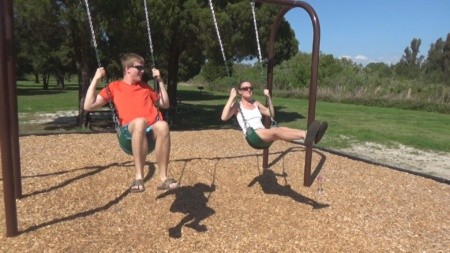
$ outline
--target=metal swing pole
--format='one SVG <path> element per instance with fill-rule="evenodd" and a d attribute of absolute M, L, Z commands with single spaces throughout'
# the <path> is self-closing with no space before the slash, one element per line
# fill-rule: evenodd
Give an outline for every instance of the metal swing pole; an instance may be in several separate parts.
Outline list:
<path fill-rule="evenodd" d="M 308 3 L 300 1 L 284 0 L 255 0 L 256 2 L 265 3 L 270 3 L 284 6 L 279 12 L 272 25 L 270 32 L 268 54 L 267 89 L 272 93 L 273 72 L 274 62 L 274 49 L 275 39 L 281 20 L 288 11 L 295 7 L 299 7 L 307 11 L 311 19 L 313 27 L 313 38 L 311 66 L 311 75 L 309 91 L 308 119 L 307 126 L 309 126 L 315 119 L 317 85 L 319 61 L 320 28 L 319 21 L 316 12 Z M 307 145 L 306 150 L 304 172 L 304 186 L 311 186 L 311 172 L 312 146 Z M 263 155 L 263 165 L 266 169 L 268 165 L 268 158 L 269 150 L 265 148 Z M 266 127 L 270 123 L 268 119 L 265 119 L 265 123 Z"/>
<path fill-rule="evenodd" d="M 12 0 L 0 1 L 0 113 L 0 134 L 3 186 L 4 192 L 6 235 L 7 237 L 18 236 L 17 208 L 15 199 L 21 195 L 20 176 L 20 161 L 18 141 L 17 118 L 17 99 L 15 79 L 15 69 L 13 35 L 13 7 Z M 11 128 L 16 127 L 16 129 Z"/>

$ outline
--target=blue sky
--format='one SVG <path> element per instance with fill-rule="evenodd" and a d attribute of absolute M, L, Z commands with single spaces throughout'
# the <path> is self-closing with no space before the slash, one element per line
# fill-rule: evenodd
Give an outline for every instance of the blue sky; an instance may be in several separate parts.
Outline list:
<path fill-rule="evenodd" d="M 431 43 L 435 43 L 437 39 L 441 38 L 445 41 L 448 33 L 450 33 L 450 0 L 367 0 L 311 0 L 305 2 L 309 3 L 317 13 L 321 29 L 320 52 L 328 54 L 333 54 L 335 58 L 348 57 L 355 62 L 365 65 L 371 62 L 384 62 L 388 64 L 394 64 L 398 62 L 403 54 L 405 48 L 410 46 L 411 41 L 415 38 L 421 39 L 420 54 L 427 56 Z M 306 11 L 301 8 L 294 8 L 287 13 L 285 17 L 291 25 L 300 44 L 299 50 L 303 52 L 311 52 L 312 44 L 312 26 L 310 18 Z"/>

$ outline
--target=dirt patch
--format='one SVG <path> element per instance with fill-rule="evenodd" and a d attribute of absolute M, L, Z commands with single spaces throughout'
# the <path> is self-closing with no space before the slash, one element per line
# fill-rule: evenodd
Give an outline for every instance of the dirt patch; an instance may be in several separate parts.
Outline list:
<path fill-rule="evenodd" d="M 156 192 L 158 181 L 154 152 L 147 157 L 145 192 L 131 195 L 128 190 L 134 176 L 132 158 L 119 150 L 114 133 L 98 134 L 72 134 L 20 137 L 23 196 L 17 203 L 19 236 L 10 238 L 5 237 L 5 216 L 4 205 L 0 205 L 0 252 L 356 252 L 448 252 L 450 237 L 450 185 L 434 180 L 343 157 L 315 149 L 312 159 L 313 171 L 317 176 L 311 187 L 303 187 L 304 147 L 279 141 L 272 145 L 269 156 L 270 170 L 263 173 L 261 152 L 249 147 L 238 130 L 172 131 L 172 144 L 169 168 L 169 174 L 181 182 L 182 187 L 176 191 Z"/>
<path fill-rule="evenodd" d="M 450 153 L 443 152 L 427 151 L 420 150 L 400 144 L 398 144 L 394 147 L 389 147 L 376 143 L 366 142 L 361 144 L 353 144 L 351 148 L 342 150 L 343 152 L 373 161 L 398 167 L 403 169 L 417 172 L 450 180 Z"/>

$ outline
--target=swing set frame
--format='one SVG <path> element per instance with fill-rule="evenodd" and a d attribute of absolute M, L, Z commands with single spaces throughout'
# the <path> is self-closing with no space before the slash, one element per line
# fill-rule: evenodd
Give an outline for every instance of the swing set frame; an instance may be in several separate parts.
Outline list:
<path fill-rule="evenodd" d="M 14 37 L 13 22 L 13 0 L 0 1 L 0 112 L 0 142 L 2 166 L 2 173 L 4 193 L 6 236 L 11 237 L 19 235 L 18 226 L 16 199 L 22 198 L 21 176 L 18 127 L 17 96 L 15 74 L 15 62 L 13 46 Z M 313 27 L 313 44 L 312 53 L 311 76 L 309 94 L 308 121 L 308 126 L 314 121 L 315 116 L 319 54 L 320 32 L 320 27 L 317 15 L 314 9 L 306 2 L 290 0 L 254 0 L 255 2 L 275 4 L 283 6 L 276 17 L 271 27 L 269 40 L 268 57 L 267 88 L 272 91 L 273 72 L 274 62 L 274 49 L 275 37 L 281 20 L 288 11 L 295 7 L 300 7 L 307 11 L 311 19 Z M 306 148 L 304 183 L 305 186 L 311 186 L 311 171 L 312 145 Z M 268 161 L 268 149 L 264 149 L 263 165 L 267 167 Z M 264 123 L 267 127 L 271 119 L 265 119 Z"/>
<path fill-rule="evenodd" d="M 320 27 L 318 17 L 312 6 L 307 3 L 302 1 L 282 0 L 254 0 L 255 2 L 276 4 L 284 6 L 280 10 L 273 23 L 270 30 L 268 48 L 268 58 L 267 81 L 267 88 L 271 94 L 272 92 L 274 60 L 274 48 L 276 35 L 281 21 L 285 14 L 290 10 L 296 7 L 303 8 L 309 15 L 311 19 L 313 28 L 313 40 L 311 66 L 311 76 L 309 89 L 308 119 L 307 124 L 308 128 L 315 119 L 316 104 L 317 96 L 317 86 L 319 62 Z M 308 187 L 312 185 L 311 170 L 312 153 L 313 149 L 312 145 L 305 145 L 306 149 L 304 171 L 304 179 L 303 185 Z M 263 167 L 268 168 L 268 159 L 269 151 L 268 148 L 263 150 Z M 269 118 L 264 118 L 264 126 L 269 127 L 271 123 Z"/>
<path fill-rule="evenodd" d="M 273 23 L 270 30 L 268 48 L 268 62 L 266 87 L 272 95 L 273 79 L 274 57 L 274 48 L 276 35 L 282 19 L 287 12 L 295 7 L 303 8 L 309 15 L 311 19 L 313 27 L 313 37 L 311 75 L 309 90 L 308 120 L 306 130 L 315 121 L 315 114 L 316 102 L 319 56 L 320 32 L 320 27 L 317 15 L 314 9 L 308 3 L 300 1 L 284 0 L 251 0 L 252 12 L 258 51 L 260 64 L 262 59 L 256 20 L 255 9 L 255 2 L 276 4 L 282 6 Z M 246 139 L 249 145 L 256 149 L 263 149 L 263 169 L 268 168 L 268 162 L 269 150 L 271 143 L 263 142 L 252 128 L 248 128 L 251 130 L 246 132 Z M 305 145 L 306 149 L 303 185 L 307 187 L 312 185 L 311 165 L 313 145 Z M 216 31 L 217 37 L 219 43 L 225 66 L 228 77 L 230 77 L 230 72 L 228 68 L 227 61 L 215 15 L 214 8 L 211 0 L 209 0 L 210 7 Z M 266 128 L 270 128 L 273 122 L 273 117 L 263 117 L 263 123 Z"/>

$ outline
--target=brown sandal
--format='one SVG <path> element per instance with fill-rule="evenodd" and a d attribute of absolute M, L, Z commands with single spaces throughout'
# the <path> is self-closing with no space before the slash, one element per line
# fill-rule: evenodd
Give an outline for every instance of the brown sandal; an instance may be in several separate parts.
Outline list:
<path fill-rule="evenodd" d="M 138 180 L 134 180 L 130 188 L 130 192 L 132 193 L 136 193 L 143 192 L 145 189 L 145 187 L 142 179 L 136 179 Z"/>
<path fill-rule="evenodd" d="M 179 186 L 176 180 L 172 178 L 167 178 L 165 181 L 158 186 L 157 185 L 157 190 L 168 190 L 175 189 L 179 188 Z M 176 186 L 172 187 L 171 186 L 172 184 L 176 184 Z"/>

